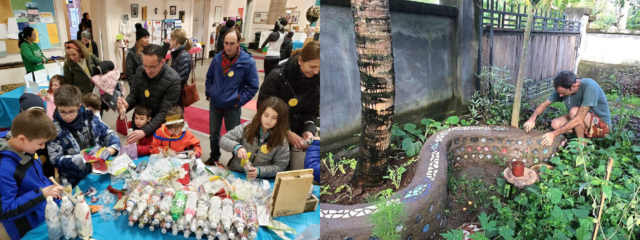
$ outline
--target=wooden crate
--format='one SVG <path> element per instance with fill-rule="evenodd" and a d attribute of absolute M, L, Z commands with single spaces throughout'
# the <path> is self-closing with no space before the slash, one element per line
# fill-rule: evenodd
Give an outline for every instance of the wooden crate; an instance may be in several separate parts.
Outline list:
<path fill-rule="evenodd" d="M 271 207 L 271 213 L 272 217 L 287 216 L 302 213 L 304 212 L 308 197 L 309 190 L 313 180 L 313 169 L 304 169 L 293 171 L 279 172 L 276 177 L 274 187 L 273 196 L 270 203 Z"/>
<path fill-rule="evenodd" d="M 307 201 L 305 204 L 304 212 L 314 212 L 318 206 L 319 200 L 316 196 L 312 194 L 307 200 Z"/>

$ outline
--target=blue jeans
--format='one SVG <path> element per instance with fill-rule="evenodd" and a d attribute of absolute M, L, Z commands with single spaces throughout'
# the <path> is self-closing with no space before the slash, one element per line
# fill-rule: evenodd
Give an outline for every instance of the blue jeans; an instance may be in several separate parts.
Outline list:
<path fill-rule="evenodd" d="M 210 156 L 213 160 L 219 161 L 221 155 L 219 143 L 222 123 L 224 117 L 225 128 L 227 132 L 230 131 L 237 126 L 241 124 L 240 118 L 241 116 L 241 107 L 236 107 L 229 109 L 221 114 L 217 112 L 215 106 L 210 104 L 210 147 L 211 151 Z"/>

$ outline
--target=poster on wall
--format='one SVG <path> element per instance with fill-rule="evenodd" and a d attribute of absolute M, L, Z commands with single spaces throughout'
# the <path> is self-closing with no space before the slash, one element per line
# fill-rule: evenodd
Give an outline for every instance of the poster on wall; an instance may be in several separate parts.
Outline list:
<path fill-rule="evenodd" d="M 10 39 L 18 39 L 18 35 L 20 31 L 17 24 L 16 18 L 8 18 L 8 22 L 7 25 L 8 29 L 7 38 Z"/>
<path fill-rule="evenodd" d="M 40 15 L 40 21 L 43 23 L 54 23 L 53 17 L 52 13 L 48 12 L 41 12 Z"/>
<path fill-rule="evenodd" d="M 21 32 L 25 27 L 29 27 L 29 23 L 27 22 L 19 22 L 17 23 L 18 29 Z"/>
<path fill-rule="evenodd" d="M 253 23 L 266 23 L 267 19 L 267 12 L 255 12 L 254 15 Z"/>
<path fill-rule="evenodd" d="M 39 9 L 39 6 L 37 2 L 26 2 L 26 8 L 29 9 Z"/>
<path fill-rule="evenodd" d="M 301 12 L 292 12 L 291 16 L 292 20 L 292 23 L 295 24 L 299 23 L 300 13 Z"/>
<path fill-rule="evenodd" d="M 27 14 L 28 21 L 31 23 L 39 23 L 40 21 L 40 17 L 38 9 L 28 9 Z"/>
<path fill-rule="evenodd" d="M 5 24 L 0 24 L 0 39 L 5 39 L 7 38 L 8 28 L 7 30 L 7 25 Z"/>
<path fill-rule="evenodd" d="M 27 18 L 27 11 L 21 10 L 14 10 L 14 14 L 15 18 Z"/>
<path fill-rule="evenodd" d="M 241 18 L 243 16 L 244 8 L 238 8 L 238 13 Z"/>

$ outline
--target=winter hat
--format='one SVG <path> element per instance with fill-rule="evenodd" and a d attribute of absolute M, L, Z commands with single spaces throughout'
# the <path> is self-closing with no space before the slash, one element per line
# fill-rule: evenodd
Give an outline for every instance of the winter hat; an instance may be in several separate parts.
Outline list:
<path fill-rule="evenodd" d="M 225 24 L 226 27 L 230 28 L 234 26 L 235 25 L 235 21 L 233 20 L 228 20 Z"/>
<path fill-rule="evenodd" d="M 34 108 L 38 108 L 46 112 L 45 107 L 44 101 L 37 95 L 32 93 L 23 93 L 19 99 L 20 107 L 20 112 L 21 112 Z"/>
<path fill-rule="evenodd" d="M 137 41 L 144 37 L 149 36 L 150 36 L 150 33 L 145 29 L 143 27 L 140 23 L 136 23 L 135 25 L 136 31 L 136 41 Z"/>

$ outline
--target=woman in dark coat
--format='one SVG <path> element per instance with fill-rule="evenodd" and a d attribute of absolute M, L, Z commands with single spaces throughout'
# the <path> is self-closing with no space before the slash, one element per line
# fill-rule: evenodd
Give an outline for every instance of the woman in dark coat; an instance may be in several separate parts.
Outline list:
<path fill-rule="evenodd" d="M 65 43 L 65 50 L 66 52 L 64 68 L 64 74 L 65 82 L 78 87 L 82 92 L 83 96 L 89 93 L 93 93 L 94 85 L 90 78 L 96 74 L 93 69 L 95 68 L 100 61 L 97 57 L 87 51 L 87 49 L 81 41 L 76 40 L 72 40 Z"/>
<path fill-rule="evenodd" d="M 171 32 L 171 37 L 170 41 L 172 50 L 174 49 L 171 53 L 171 59 L 168 65 L 178 73 L 180 77 L 181 83 L 181 87 L 187 84 L 189 79 L 192 68 L 191 56 L 188 51 L 192 48 L 192 42 L 186 38 L 186 33 L 182 28 L 178 28 Z M 179 106 L 183 107 L 181 100 L 182 96 L 179 97 L 178 104 Z"/>
<path fill-rule="evenodd" d="M 300 51 L 285 62 L 283 67 L 275 69 L 266 77 L 259 92 L 258 109 L 260 102 L 272 96 L 280 98 L 290 106 L 289 111 L 290 118 L 289 123 L 288 142 L 297 148 L 303 148 L 307 147 L 305 142 L 311 140 L 314 136 L 317 130 L 315 122 L 319 116 L 320 98 L 320 78 L 319 74 L 320 68 L 320 44 L 316 41 L 312 41 L 307 43 Z"/>

